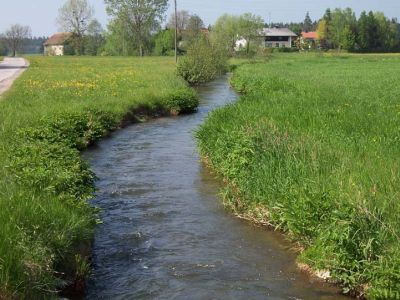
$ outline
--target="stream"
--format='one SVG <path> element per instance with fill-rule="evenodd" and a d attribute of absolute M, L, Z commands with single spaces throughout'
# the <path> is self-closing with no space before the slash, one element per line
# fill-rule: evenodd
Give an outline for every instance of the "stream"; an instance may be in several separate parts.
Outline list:
<path fill-rule="evenodd" d="M 222 77 L 198 89 L 201 101 L 198 113 L 177 117 L 156 119 L 145 123 L 133 125 L 114 133 L 84 153 L 84 158 L 89 161 L 98 178 L 97 185 L 98 191 L 92 204 L 102 209 L 101 216 L 103 223 L 97 227 L 93 249 L 93 275 L 88 284 L 86 299 L 305 299 L 349 299 L 338 294 L 338 289 L 328 284 L 314 282 L 307 275 L 296 270 L 295 255 L 290 249 L 291 245 L 279 233 L 257 227 L 236 218 L 223 208 L 219 195 L 219 183 L 199 161 L 193 133 L 211 110 L 237 100 L 237 94 L 230 88 L 227 77 Z"/>

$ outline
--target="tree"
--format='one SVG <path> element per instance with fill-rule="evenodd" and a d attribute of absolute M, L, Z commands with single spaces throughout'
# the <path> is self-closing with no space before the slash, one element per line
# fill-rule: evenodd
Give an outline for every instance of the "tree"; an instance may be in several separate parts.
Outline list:
<path fill-rule="evenodd" d="M 305 21 L 304 19 L 302 30 L 305 32 L 309 32 L 313 30 L 313 22 L 310 17 L 309 12 L 307 12 L 305 17 Z"/>
<path fill-rule="evenodd" d="M 104 31 L 101 25 L 98 21 L 98 20 L 95 19 L 90 22 L 88 26 L 86 39 L 85 48 L 85 54 L 94 56 L 98 54 L 100 49 L 104 44 L 104 39 L 103 35 Z"/>
<path fill-rule="evenodd" d="M 177 23 L 178 31 L 181 32 L 187 29 L 189 22 L 191 16 L 190 16 L 189 12 L 185 10 L 182 10 L 177 12 Z M 175 13 L 174 13 L 170 16 L 167 27 L 171 29 L 175 29 Z"/>
<path fill-rule="evenodd" d="M 380 46 L 379 26 L 372 11 L 367 14 L 365 11 L 363 11 L 358 21 L 358 36 L 357 41 L 361 51 L 370 51 L 375 50 Z"/>
<path fill-rule="evenodd" d="M 353 45 L 354 47 L 354 43 L 349 40 L 354 36 L 355 41 L 355 34 L 356 29 L 357 21 L 355 14 L 350 8 L 343 9 L 336 9 L 330 14 L 331 20 L 328 24 L 328 29 L 329 37 L 334 46 L 340 51 L 343 48 L 348 50 L 352 50 L 346 47 Z"/>
<path fill-rule="evenodd" d="M 189 43 L 190 43 L 195 39 L 197 39 L 201 32 L 201 29 L 204 28 L 204 24 L 203 20 L 197 15 L 195 14 L 190 16 L 186 29 L 182 32 L 182 36 L 183 40 Z"/>
<path fill-rule="evenodd" d="M 134 41 L 138 45 L 140 57 L 144 55 L 144 49 L 149 41 L 152 33 L 160 28 L 160 24 L 164 18 L 164 15 L 168 5 L 168 0 L 105 0 L 107 13 L 115 20 L 120 20 L 113 25 L 119 25 L 126 26 Z"/>
<path fill-rule="evenodd" d="M 397 44 L 397 28 L 395 24 L 392 20 L 390 20 L 381 12 L 376 12 L 375 14 L 374 12 L 374 17 L 378 26 L 378 33 L 380 41 L 380 45 L 381 51 L 390 51 L 395 49 Z"/>
<path fill-rule="evenodd" d="M 174 49 L 175 45 L 175 33 L 173 29 L 167 29 L 162 31 L 161 31 L 156 35 L 155 40 L 155 47 L 154 51 L 156 55 L 168 55 L 168 53 Z"/>
<path fill-rule="evenodd" d="M 317 34 L 321 48 L 327 48 L 328 44 L 327 45 L 328 37 L 328 24 L 326 20 L 327 19 L 321 19 L 319 23 L 318 24 L 317 30 Z"/>
<path fill-rule="evenodd" d="M 5 32 L 4 39 L 8 49 L 12 54 L 12 56 L 16 57 L 16 52 L 21 50 L 23 43 L 24 39 L 30 38 L 31 36 L 31 30 L 29 26 L 23 26 L 18 24 L 14 24 L 16 25 L 13 25 Z"/>
<path fill-rule="evenodd" d="M 73 34 L 72 41 L 76 49 L 75 49 L 78 54 L 82 54 L 84 46 L 84 36 L 92 19 L 94 11 L 92 7 L 88 4 L 87 0 L 68 0 L 59 10 L 59 15 L 57 20 L 62 30 Z"/>
<path fill-rule="evenodd" d="M 222 49 L 226 49 L 227 55 L 233 55 L 234 51 L 239 34 L 239 16 L 225 14 L 219 18 L 218 18 L 216 22 L 212 28 L 211 34 L 211 38 L 215 43 L 219 43 Z"/>
<path fill-rule="evenodd" d="M 252 41 L 259 38 L 260 30 L 262 30 L 263 29 L 264 23 L 263 19 L 259 16 L 254 15 L 250 13 L 246 13 L 242 15 L 239 18 L 238 24 L 239 36 L 243 37 L 247 42 L 246 47 L 246 53 L 249 54 L 251 40 Z"/>
<path fill-rule="evenodd" d="M 104 48 L 107 55 L 122 55 L 124 56 L 133 55 L 137 49 L 136 44 L 132 42 L 133 38 L 127 24 L 121 19 L 113 19 L 108 25 L 108 29 L 105 35 L 106 42 Z"/>

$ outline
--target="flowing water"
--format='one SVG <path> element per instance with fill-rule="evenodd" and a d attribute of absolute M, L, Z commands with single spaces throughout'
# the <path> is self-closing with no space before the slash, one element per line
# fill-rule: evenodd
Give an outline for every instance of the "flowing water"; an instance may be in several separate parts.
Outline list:
<path fill-rule="evenodd" d="M 219 184 L 198 160 L 193 133 L 211 110 L 236 100 L 238 96 L 230 88 L 225 76 L 199 89 L 201 103 L 198 113 L 174 118 L 164 118 L 130 126 L 113 134 L 85 153 L 99 179 L 97 186 L 99 190 L 93 204 L 101 208 L 103 224 L 98 226 L 93 249 L 93 275 L 88 285 L 87 299 L 311 299 L 342 299 L 337 290 L 329 285 L 313 282 L 305 275 L 295 269 L 295 257 L 281 235 L 255 226 L 235 218 L 225 211 L 218 196 Z"/>

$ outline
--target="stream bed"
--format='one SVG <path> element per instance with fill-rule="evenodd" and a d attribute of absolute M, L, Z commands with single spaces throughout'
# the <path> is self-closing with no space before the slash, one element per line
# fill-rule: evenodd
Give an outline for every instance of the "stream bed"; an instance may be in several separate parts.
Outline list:
<path fill-rule="evenodd" d="M 91 202 L 102 209 L 101 216 L 103 223 L 97 227 L 93 250 L 93 275 L 89 281 L 86 299 L 302 299 L 306 300 L 317 299 L 349 299 L 338 294 L 338 289 L 328 284 L 314 282 L 306 275 L 297 270 L 295 264 L 295 255 L 290 249 L 291 245 L 285 241 L 281 234 L 254 226 L 233 216 L 225 210 L 218 195 L 220 186 L 218 182 L 199 161 L 193 134 L 211 110 L 237 100 L 237 94 L 230 88 L 227 77 L 222 77 L 198 89 L 201 101 L 198 112 L 191 115 L 169 118 L 162 118 L 130 126 L 114 133 L 84 153 L 84 158 L 90 162 L 98 178 L 96 198 Z"/>

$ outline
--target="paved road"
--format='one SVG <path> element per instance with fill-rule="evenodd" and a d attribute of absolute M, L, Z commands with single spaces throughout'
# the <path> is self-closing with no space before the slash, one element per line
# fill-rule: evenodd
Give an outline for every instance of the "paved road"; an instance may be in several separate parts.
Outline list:
<path fill-rule="evenodd" d="M 4 61 L 0 63 L 0 96 L 6 91 L 10 88 L 15 79 L 24 71 L 25 71 L 28 66 L 28 64 L 26 60 L 22 58 L 4 58 Z"/>

